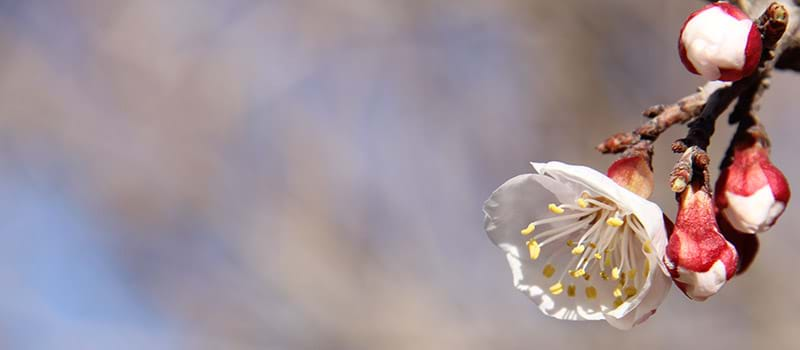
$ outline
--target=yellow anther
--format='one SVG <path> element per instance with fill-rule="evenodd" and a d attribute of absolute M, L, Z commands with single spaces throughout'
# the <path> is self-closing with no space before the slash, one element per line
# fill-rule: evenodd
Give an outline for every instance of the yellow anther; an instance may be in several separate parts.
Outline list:
<path fill-rule="evenodd" d="M 534 223 L 530 223 L 526 228 L 520 231 L 522 235 L 528 235 L 534 231 L 535 230 L 535 226 Z"/>
<path fill-rule="evenodd" d="M 600 260 L 602 259 L 602 255 L 599 253 L 595 253 L 594 256 L 595 259 Z"/>
<path fill-rule="evenodd" d="M 537 241 L 533 240 L 529 240 L 531 241 L 528 241 L 528 246 L 531 260 L 535 260 L 539 257 L 541 250 L 541 249 Z"/>
<path fill-rule="evenodd" d="M 574 297 L 576 293 L 576 286 L 571 284 L 567 286 L 567 295 L 570 297 Z"/>
<path fill-rule="evenodd" d="M 603 271 L 602 272 L 601 270 L 600 275 L 603 280 L 608 280 L 608 275 Z"/>
<path fill-rule="evenodd" d="M 630 280 L 631 284 L 635 279 L 637 271 L 636 269 L 631 269 L 624 275 Z"/>
<path fill-rule="evenodd" d="M 587 299 L 595 299 L 597 296 L 597 292 L 595 288 L 596 287 L 590 286 L 585 288 L 585 291 Z"/>
<path fill-rule="evenodd" d="M 586 208 L 590 205 L 589 204 L 586 200 L 582 198 L 578 198 L 577 201 L 578 206 L 582 208 Z"/>
<path fill-rule="evenodd" d="M 548 208 L 552 213 L 556 214 L 560 214 L 564 213 L 564 209 L 552 203 L 548 205 Z"/>
<path fill-rule="evenodd" d="M 544 267 L 542 272 L 545 277 L 548 278 L 552 277 L 556 270 L 554 266 L 550 264 L 548 264 Z"/>
<path fill-rule="evenodd" d="M 610 267 L 612 263 L 612 261 L 611 256 L 606 253 L 604 264 L 605 267 Z"/>
<path fill-rule="evenodd" d="M 578 278 L 585 275 L 586 273 L 584 269 L 580 269 L 573 271 L 570 273 L 573 277 Z"/>
<path fill-rule="evenodd" d="M 569 239 L 566 241 L 566 245 L 570 247 L 572 247 L 576 244 L 575 243 L 573 240 Z"/>
<path fill-rule="evenodd" d="M 625 301 L 620 298 L 616 298 L 614 301 L 614 307 L 615 309 L 622 305 L 624 302 Z"/>
<path fill-rule="evenodd" d="M 609 225 L 613 227 L 621 227 L 624 223 L 625 222 L 621 219 L 617 217 L 612 217 L 608 219 L 607 218 L 606 223 Z"/>
<path fill-rule="evenodd" d="M 613 296 L 617 297 L 618 298 L 622 296 L 622 290 L 618 287 L 613 290 Z"/>
<path fill-rule="evenodd" d="M 562 293 L 563 291 L 563 285 L 559 282 L 550 287 L 549 290 L 553 295 L 558 295 Z"/>
<path fill-rule="evenodd" d="M 574 255 L 578 255 L 582 254 L 585 250 L 586 247 L 585 246 L 581 244 L 572 249 L 572 254 Z"/>
<path fill-rule="evenodd" d="M 584 280 L 589 281 L 591 277 L 591 275 L 590 274 L 586 274 L 582 277 L 584 277 Z"/>
<path fill-rule="evenodd" d="M 620 270 L 618 267 L 614 267 L 611 272 L 611 276 L 614 280 L 618 280 L 620 277 Z"/>
<path fill-rule="evenodd" d="M 624 291 L 625 293 L 626 298 L 630 298 L 637 294 L 637 290 L 635 287 L 631 286 L 628 287 L 626 287 Z"/>
<path fill-rule="evenodd" d="M 621 272 L 620 275 L 620 282 L 619 282 L 621 286 L 624 286 L 627 282 L 627 276 L 625 272 Z"/>
<path fill-rule="evenodd" d="M 588 246 L 592 249 L 596 249 L 597 247 L 597 245 L 595 243 L 591 242 L 587 244 L 589 245 Z"/>
<path fill-rule="evenodd" d="M 650 241 L 645 241 L 643 245 L 643 249 L 644 253 L 648 254 L 652 253 L 652 248 L 650 244 Z"/>

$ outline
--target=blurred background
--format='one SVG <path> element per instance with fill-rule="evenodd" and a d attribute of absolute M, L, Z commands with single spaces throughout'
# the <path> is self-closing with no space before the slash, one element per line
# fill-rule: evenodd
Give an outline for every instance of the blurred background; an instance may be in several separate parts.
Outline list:
<path fill-rule="evenodd" d="M 748 273 L 733 280 L 719 295 L 702 304 L 689 301 L 675 288 L 653 319 L 627 333 L 602 323 L 566 323 L 547 318 L 514 287 L 502 252 L 490 243 L 482 229 L 482 202 L 506 179 L 529 170 L 528 161 L 560 160 L 604 169 L 615 158 L 597 154 L 592 148 L 608 135 L 638 126 L 641 111 L 650 105 L 671 102 L 692 92 L 703 81 L 685 72 L 677 57 L 677 34 L 686 14 L 705 4 L 699 1 L 386 0 L 305 0 L 45 1 L 1 0 L 0 5 L 0 303 L 0 349 L 461 349 L 608 348 L 637 349 L 794 347 L 800 322 L 796 272 L 798 204 L 790 205 L 781 222 L 762 239 L 761 254 Z M 761 115 L 773 139 L 773 160 L 792 181 L 800 177 L 800 164 L 792 154 L 799 146 L 795 73 L 781 72 L 766 95 Z M 686 132 L 679 126 L 659 140 L 655 162 L 659 185 L 655 198 L 672 216 L 676 204 L 666 185 L 667 171 L 676 159 L 668 145 Z M 711 155 L 719 159 L 732 132 L 721 120 Z"/>

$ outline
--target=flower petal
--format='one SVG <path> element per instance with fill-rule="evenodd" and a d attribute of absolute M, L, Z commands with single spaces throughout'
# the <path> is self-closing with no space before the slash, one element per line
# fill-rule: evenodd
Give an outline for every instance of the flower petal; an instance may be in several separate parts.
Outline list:
<path fill-rule="evenodd" d="M 657 307 L 661 304 L 672 284 L 670 278 L 662 274 L 653 274 L 653 277 L 648 288 L 642 292 L 643 298 L 635 308 L 623 316 L 618 318 L 610 314 L 609 317 L 606 317 L 607 322 L 616 328 L 623 330 L 629 329 L 645 321 L 655 313 Z"/>
<path fill-rule="evenodd" d="M 526 227 L 534 218 L 543 216 L 547 211 L 546 203 L 551 202 L 553 197 L 543 186 L 543 183 L 549 183 L 547 189 L 562 196 L 573 193 L 573 198 L 576 196 L 572 190 L 560 183 L 545 179 L 541 175 L 531 174 L 522 174 L 507 181 L 494 191 L 484 204 L 485 217 L 484 222 L 485 229 L 492 241 L 498 246 L 503 243 L 521 246 L 525 243 L 525 238 L 520 234 L 520 230 Z"/>
<path fill-rule="evenodd" d="M 545 315 L 564 320 L 603 320 L 604 316 L 597 302 L 590 302 L 586 296 L 585 286 L 575 287 L 574 296 L 568 296 L 566 291 L 570 285 L 568 281 L 564 280 L 562 286 L 563 291 L 558 295 L 549 294 L 549 288 L 557 282 L 557 278 L 548 278 L 542 273 L 543 263 L 536 263 L 524 257 L 520 258 L 511 252 L 517 247 L 501 246 L 504 250 L 510 250 L 506 256 L 512 271 L 514 286 L 529 297 Z M 557 266 L 565 266 L 569 253 L 553 257 L 552 263 Z M 558 270 L 557 275 L 562 272 Z"/>

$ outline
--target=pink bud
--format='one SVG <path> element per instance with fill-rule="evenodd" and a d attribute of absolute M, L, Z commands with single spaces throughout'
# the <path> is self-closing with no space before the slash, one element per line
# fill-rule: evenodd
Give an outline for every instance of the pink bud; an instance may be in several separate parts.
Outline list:
<path fill-rule="evenodd" d="M 682 193 L 678 213 L 673 232 L 669 239 L 665 259 L 665 263 L 676 285 L 691 299 L 701 301 L 717 293 L 728 280 L 733 277 L 736 271 L 738 257 L 735 248 L 723 237 L 715 220 L 712 199 L 709 193 L 698 184 L 694 183 Z"/>
<path fill-rule="evenodd" d="M 742 11 L 734 5 L 724 2 L 718 2 L 706 6 L 690 15 L 682 27 L 679 42 L 679 51 L 681 60 L 685 67 L 692 73 L 700 75 L 710 80 L 736 81 L 753 73 L 759 65 L 762 48 L 762 42 L 761 35 L 753 21 Z"/>
<path fill-rule="evenodd" d="M 749 141 L 742 145 L 734 146 L 733 159 L 732 164 L 723 170 L 716 184 L 715 203 L 721 215 L 725 217 L 732 227 L 743 233 L 756 233 L 766 231 L 773 225 L 783 212 L 790 198 L 790 191 L 788 183 L 782 172 L 771 163 L 767 149 L 762 147 L 760 143 Z"/>
<path fill-rule="evenodd" d="M 607 171 L 608 177 L 615 181 L 619 185 L 644 198 L 649 198 L 653 191 L 654 186 L 653 173 L 648 162 L 641 157 L 633 156 L 619 159 L 612 164 Z"/>

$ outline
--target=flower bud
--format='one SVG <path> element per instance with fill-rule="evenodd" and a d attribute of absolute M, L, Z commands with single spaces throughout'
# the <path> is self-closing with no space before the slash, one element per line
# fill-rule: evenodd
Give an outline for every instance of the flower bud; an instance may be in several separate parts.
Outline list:
<path fill-rule="evenodd" d="M 715 220 L 712 199 L 709 193 L 695 181 L 682 193 L 679 205 L 679 209 L 674 228 L 669 240 L 665 257 L 665 263 L 675 283 L 690 299 L 702 301 L 718 292 L 728 279 L 732 278 L 736 271 L 738 257 L 735 248 L 723 237 Z"/>
<path fill-rule="evenodd" d="M 724 2 L 718 2 L 706 6 L 690 15 L 682 27 L 679 42 L 679 51 L 681 60 L 685 67 L 692 73 L 700 75 L 710 80 L 736 81 L 753 73 L 759 65 L 762 48 L 762 40 L 761 35 L 753 21 L 742 11 L 734 5 Z"/>
<path fill-rule="evenodd" d="M 637 194 L 643 198 L 649 198 L 653 191 L 654 186 L 653 173 L 648 162 L 641 157 L 635 156 L 619 159 L 612 164 L 607 171 L 608 177 L 615 181 L 616 183 L 632 192 Z"/>
<path fill-rule="evenodd" d="M 723 170 L 716 184 L 715 203 L 721 216 L 725 217 L 732 227 L 743 233 L 756 233 L 766 231 L 773 225 L 783 212 L 790 198 L 790 191 L 788 183 L 782 172 L 772 164 L 769 158 L 769 151 L 759 143 L 751 140 L 734 145 L 731 164 Z"/>

